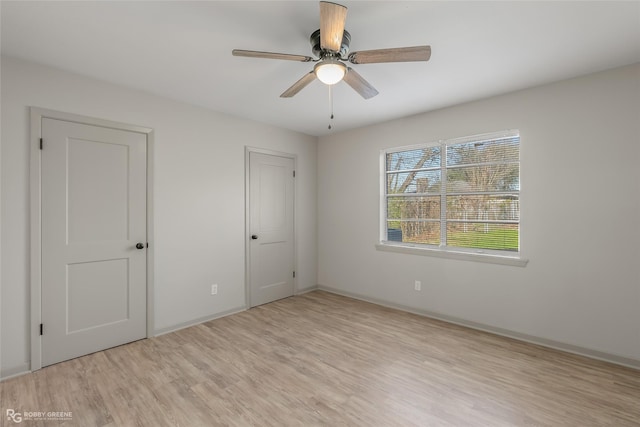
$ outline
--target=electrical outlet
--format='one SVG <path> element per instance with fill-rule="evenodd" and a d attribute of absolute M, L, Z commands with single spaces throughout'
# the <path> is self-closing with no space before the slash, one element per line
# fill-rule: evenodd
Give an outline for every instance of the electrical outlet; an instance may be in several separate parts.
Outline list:
<path fill-rule="evenodd" d="M 218 290 L 218 286 L 217 284 L 213 284 L 212 286 L 211 284 L 211 295 L 217 295 Z"/>
<path fill-rule="evenodd" d="M 415 291 L 421 291 L 421 281 L 416 280 L 414 283 L 414 287 Z"/>

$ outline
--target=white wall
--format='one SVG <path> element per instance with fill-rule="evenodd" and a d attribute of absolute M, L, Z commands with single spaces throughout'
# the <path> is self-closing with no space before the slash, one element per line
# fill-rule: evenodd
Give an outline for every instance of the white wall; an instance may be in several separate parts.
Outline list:
<path fill-rule="evenodd" d="M 640 362 L 640 65 L 626 67 L 320 138 L 318 149 L 319 286 L 472 323 L 578 347 Z M 522 254 L 531 261 L 525 268 L 377 251 L 374 246 L 379 239 L 380 149 L 496 131 L 519 128 L 521 135 L 521 236 Z M 412 290 L 415 279 L 422 280 L 422 292 Z"/>
<path fill-rule="evenodd" d="M 316 154 L 317 138 L 237 118 L 27 62 L 3 57 L 1 73 L 2 151 L 1 201 L 2 211 L 1 310 L 0 375 L 6 376 L 28 368 L 29 352 L 29 189 L 28 106 L 35 106 L 149 127 L 155 130 L 155 204 L 155 329 L 161 330 L 245 307 L 244 218 L 244 158 L 246 145 L 297 154 L 296 207 L 298 217 L 297 277 L 299 290 L 316 286 Z M 208 295 L 211 283 L 219 283 L 219 294 L 215 297 Z"/>

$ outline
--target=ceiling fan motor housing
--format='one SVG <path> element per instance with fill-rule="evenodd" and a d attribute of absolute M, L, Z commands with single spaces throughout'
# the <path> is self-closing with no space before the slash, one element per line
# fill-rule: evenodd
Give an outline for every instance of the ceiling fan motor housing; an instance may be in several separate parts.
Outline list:
<path fill-rule="evenodd" d="M 321 49 L 320 36 L 320 30 L 318 29 L 311 34 L 310 39 L 310 43 L 312 47 L 312 51 L 315 56 L 322 59 L 326 56 L 336 56 L 340 58 L 346 58 L 349 51 L 349 47 L 351 39 L 350 33 L 344 29 L 341 45 L 339 52 L 324 51 Z"/>

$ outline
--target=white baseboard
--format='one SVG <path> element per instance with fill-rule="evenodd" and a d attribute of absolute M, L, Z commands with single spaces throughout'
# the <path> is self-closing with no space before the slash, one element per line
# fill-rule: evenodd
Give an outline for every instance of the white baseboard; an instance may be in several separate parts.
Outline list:
<path fill-rule="evenodd" d="M 315 286 L 313 286 L 302 289 L 297 290 L 295 294 L 295 296 L 300 295 L 302 295 L 319 289 L 317 285 Z"/>
<path fill-rule="evenodd" d="M 640 370 L 640 360 L 630 358 L 560 342 L 530 335 L 495 327 L 471 321 L 426 310 L 418 309 L 363 295 L 349 292 L 323 285 L 318 285 L 318 290 L 320 290 L 386 307 L 395 309 L 431 318 L 466 327 L 546 347 L 603 361 L 635 369 Z"/>
<path fill-rule="evenodd" d="M 30 373 L 30 368 L 29 363 L 23 363 L 23 364 L 10 368 L 0 370 L 0 381 L 2 381 L 15 377 Z"/>
<path fill-rule="evenodd" d="M 177 331 L 188 327 L 197 325 L 202 323 L 245 311 L 248 309 L 244 306 L 241 306 L 212 315 L 199 318 L 189 321 L 167 327 L 154 330 L 154 336 L 158 336 Z"/>

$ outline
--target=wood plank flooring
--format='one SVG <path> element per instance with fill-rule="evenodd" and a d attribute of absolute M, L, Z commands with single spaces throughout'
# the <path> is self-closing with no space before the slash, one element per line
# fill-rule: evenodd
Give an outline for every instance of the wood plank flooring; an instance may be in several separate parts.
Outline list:
<path fill-rule="evenodd" d="M 72 419 L 47 421 L 23 420 L 22 426 L 414 426 L 640 426 L 640 371 L 572 355 L 319 291 L 279 301 L 173 333 L 88 355 L 0 383 L 2 426 L 18 425 L 6 417 L 6 411 L 72 411 Z"/>

